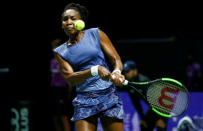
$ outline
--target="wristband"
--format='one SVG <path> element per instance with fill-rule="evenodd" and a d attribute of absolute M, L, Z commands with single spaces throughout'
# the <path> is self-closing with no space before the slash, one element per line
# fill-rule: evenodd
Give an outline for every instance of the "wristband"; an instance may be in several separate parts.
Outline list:
<path fill-rule="evenodd" d="M 112 74 L 116 72 L 120 74 L 121 74 L 121 70 L 117 69 L 113 70 Z"/>
<path fill-rule="evenodd" d="M 97 66 L 92 66 L 91 69 L 91 75 L 94 76 L 98 75 L 98 69 L 99 65 L 95 65 Z"/>

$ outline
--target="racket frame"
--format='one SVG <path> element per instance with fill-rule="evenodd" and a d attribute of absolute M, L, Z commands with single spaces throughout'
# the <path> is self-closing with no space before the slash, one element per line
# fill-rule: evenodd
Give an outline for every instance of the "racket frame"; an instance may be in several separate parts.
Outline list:
<path fill-rule="evenodd" d="M 154 81 L 139 82 L 128 82 L 127 85 L 134 89 L 142 96 L 144 101 L 148 103 L 148 104 L 152 109 L 154 112 L 161 116 L 169 118 L 172 117 L 177 117 L 183 114 L 186 110 L 188 108 L 190 99 L 188 90 L 185 87 L 182 83 L 174 79 L 170 78 L 159 78 L 161 79 L 152 80 Z M 184 91 L 185 89 L 188 97 L 188 101 L 184 111 L 181 113 L 175 116 L 176 115 L 171 115 L 165 114 L 157 110 L 153 107 L 151 105 L 147 100 L 146 95 L 147 88 L 148 89 L 150 84 L 156 82 L 161 80 L 162 81 L 167 81 L 175 83 L 179 85 L 180 87 L 184 88 Z M 143 93 L 142 94 L 139 90 L 139 87 L 138 88 L 138 89 L 132 85 L 130 84 L 135 84 L 139 86 L 145 86 L 146 84 L 146 88 L 141 90 L 146 91 Z"/>

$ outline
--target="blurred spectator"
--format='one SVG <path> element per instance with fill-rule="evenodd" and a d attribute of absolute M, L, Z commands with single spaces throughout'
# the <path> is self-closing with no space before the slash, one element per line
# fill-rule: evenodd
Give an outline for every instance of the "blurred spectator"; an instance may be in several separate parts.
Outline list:
<path fill-rule="evenodd" d="M 152 112 L 151 108 L 147 111 L 146 115 L 144 115 L 142 107 L 140 102 L 140 98 L 142 98 L 140 95 L 140 94 L 130 87 L 125 88 L 128 90 L 130 96 L 133 103 L 141 118 L 141 124 L 140 122 L 141 127 L 141 131 L 153 131 L 154 128 L 157 127 L 157 131 L 166 131 L 168 119 L 166 118 L 164 118 L 158 115 L 153 111 Z M 137 64 L 133 61 L 126 61 L 123 66 L 123 72 L 127 80 L 137 82 L 145 81 L 149 81 L 150 79 L 146 76 L 142 74 L 138 71 Z"/>
<path fill-rule="evenodd" d="M 190 90 L 188 91 L 196 91 L 203 90 L 200 87 L 201 78 L 202 76 L 201 67 L 196 58 L 196 54 L 194 50 L 190 50 L 187 57 L 188 60 L 188 64 L 186 70 L 187 80 L 187 84 L 186 84 L 188 89 Z"/>
<path fill-rule="evenodd" d="M 59 69 L 59 66 L 55 58 L 52 58 L 51 61 L 50 65 L 51 77 L 51 81 L 50 85 L 52 88 L 53 107 L 53 120 L 56 131 L 69 131 L 73 130 L 73 122 L 70 121 L 70 117 L 72 117 L 73 113 L 72 101 L 73 95 L 71 95 L 72 91 L 72 88 L 68 86 L 66 82 L 62 76 Z M 59 39 L 57 39 L 52 41 L 52 49 L 54 49 L 60 45 L 61 44 L 61 40 Z"/>
<path fill-rule="evenodd" d="M 140 73 L 138 73 L 138 71 L 136 63 L 133 61 L 126 61 L 123 66 L 123 74 L 124 74 L 126 79 L 129 81 L 149 81 L 149 78 Z M 128 87 L 126 88 L 129 93 L 130 97 L 133 102 L 133 103 L 141 118 L 142 120 L 144 117 L 144 115 L 143 110 L 141 105 L 140 100 L 138 96 L 140 95 L 136 93 L 138 92 L 134 92 L 136 91 L 130 87 Z"/>
<path fill-rule="evenodd" d="M 203 117 L 197 118 L 191 118 L 188 116 L 187 116 L 183 117 L 183 118 L 179 120 L 177 128 L 177 131 L 203 131 Z"/>
<path fill-rule="evenodd" d="M 140 124 L 141 126 L 141 131 L 153 131 L 156 126 L 157 131 L 167 131 L 168 118 L 164 117 L 161 116 L 157 114 L 153 111 L 152 110 L 150 107 L 145 115 L 144 120 L 142 120 Z"/>

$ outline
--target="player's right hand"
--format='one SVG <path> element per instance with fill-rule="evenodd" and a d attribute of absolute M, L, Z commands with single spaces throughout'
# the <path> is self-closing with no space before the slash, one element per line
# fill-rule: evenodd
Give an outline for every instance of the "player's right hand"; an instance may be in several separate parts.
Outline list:
<path fill-rule="evenodd" d="M 98 69 L 98 73 L 102 80 L 109 81 L 110 77 L 111 79 L 111 74 L 109 70 L 103 66 L 99 66 Z"/>
<path fill-rule="evenodd" d="M 123 86 L 123 82 L 125 81 L 125 76 L 121 74 L 117 73 L 113 73 L 112 75 L 111 73 L 111 80 L 115 85 L 119 86 Z"/>

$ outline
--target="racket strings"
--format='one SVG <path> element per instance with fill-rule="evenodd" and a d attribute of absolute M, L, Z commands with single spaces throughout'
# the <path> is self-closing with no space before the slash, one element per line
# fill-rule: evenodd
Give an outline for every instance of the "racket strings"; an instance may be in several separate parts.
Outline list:
<path fill-rule="evenodd" d="M 188 97 L 187 91 L 183 88 L 175 84 L 173 84 L 166 82 L 157 82 L 153 84 L 152 83 L 147 92 L 147 99 L 148 101 L 152 106 L 153 107 L 159 111 L 159 112 L 170 115 L 172 114 L 174 115 L 178 115 L 182 113 L 185 109 L 187 106 L 188 100 L 187 96 Z M 171 90 L 176 90 L 179 92 L 164 92 L 164 94 L 160 93 L 167 88 L 169 89 L 167 90 L 173 89 Z M 165 99 L 163 99 L 167 97 L 169 98 L 173 98 L 171 99 L 175 101 L 173 101 Z M 164 98 L 160 100 L 160 97 L 162 97 Z M 161 100 L 162 106 L 160 103 Z M 173 99 L 174 98 L 176 99 Z"/>
<path fill-rule="evenodd" d="M 169 93 L 170 96 L 170 94 L 173 95 L 171 94 L 175 95 L 171 97 L 174 97 L 172 98 L 176 97 L 173 108 L 173 111 L 171 112 L 180 112 L 186 108 L 188 103 L 188 97 L 187 90 L 184 88 L 174 83 L 166 82 L 161 81 L 163 82 L 159 83 L 163 86 L 166 86 L 171 88 L 175 90 L 178 90 L 178 93 L 172 94 L 174 93 Z"/>
<path fill-rule="evenodd" d="M 156 88 L 156 90 L 158 86 L 155 87 L 153 87 L 149 88 L 149 89 L 147 93 L 147 99 L 148 101 L 152 106 L 153 107 L 159 111 L 165 114 L 170 114 L 171 110 L 171 109 L 166 108 L 162 106 L 161 107 L 158 101 L 157 102 L 158 98 L 162 95 L 158 93 L 158 91 L 157 92 L 154 90 L 152 90 Z M 161 89 L 157 89 L 159 90 Z"/>
<path fill-rule="evenodd" d="M 163 99 L 163 102 L 164 100 L 166 104 L 173 104 L 173 112 L 178 112 L 179 110 L 180 104 L 186 105 L 188 103 L 185 101 L 187 103 L 184 103 L 185 98 L 187 95 L 184 97 L 179 97 L 185 94 L 182 94 L 182 92 L 185 92 L 184 88 L 183 88 L 179 86 L 174 83 L 170 83 L 166 82 L 168 83 L 164 82 L 160 82 L 159 84 L 161 84 L 158 86 L 167 87 L 168 87 L 172 89 L 180 91 L 177 93 L 179 94 L 166 92 L 166 96 L 168 96 L 172 98 L 176 98 L 175 104 L 174 102 L 166 101 Z M 168 108 L 165 108 L 166 111 Z"/>

